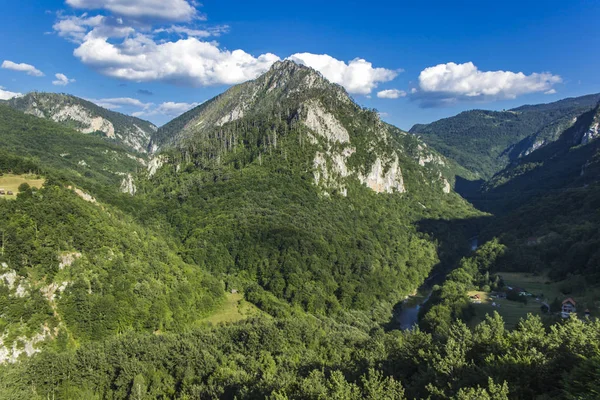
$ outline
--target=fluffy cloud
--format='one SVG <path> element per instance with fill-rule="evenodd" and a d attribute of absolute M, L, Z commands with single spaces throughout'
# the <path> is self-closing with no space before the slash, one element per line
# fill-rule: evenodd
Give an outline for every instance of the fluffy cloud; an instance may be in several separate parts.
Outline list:
<path fill-rule="evenodd" d="M 215 43 L 199 41 L 195 38 L 182 39 L 174 42 L 157 43 L 147 36 L 139 34 L 134 37 L 125 39 L 121 44 L 110 43 L 106 38 L 88 38 L 74 51 L 74 55 L 86 64 L 109 76 L 134 81 L 162 81 L 181 84 L 190 84 L 196 86 L 222 84 L 235 84 L 254 78 L 267 70 L 280 58 L 270 53 L 255 57 L 241 50 L 228 51 L 220 49 Z"/>
<path fill-rule="evenodd" d="M 534 73 L 527 75 L 521 72 L 501 71 L 481 71 L 471 62 L 461 64 L 451 63 L 441 64 L 424 69 L 419 76 L 419 91 L 414 95 L 426 106 L 454 103 L 458 101 L 471 100 L 486 100 L 513 99 L 524 94 L 551 90 L 552 86 L 562 81 L 561 77 L 547 73 Z"/>
<path fill-rule="evenodd" d="M 160 115 L 165 116 L 172 117 L 176 117 L 193 108 L 201 104 L 202 103 L 168 102 L 164 102 L 156 107 L 147 109 L 143 111 L 135 112 L 131 115 L 138 117 L 148 117 Z"/>
<path fill-rule="evenodd" d="M 52 81 L 53 85 L 61 86 L 65 86 L 69 84 L 70 83 L 74 83 L 76 79 L 70 79 L 65 75 L 61 73 L 57 73 L 56 75 L 55 73 L 56 80 Z"/>
<path fill-rule="evenodd" d="M 373 68 L 372 63 L 358 57 L 347 64 L 343 61 L 338 60 L 326 54 L 297 53 L 289 57 L 290 60 L 300 63 L 315 69 L 322 73 L 324 77 L 333 82 L 344 86 L 348 92 L 355 94 L 369 94 L 381 82 L 386 82 L 392 80 L 397 76 L 399 71 L 396 71 L 383 68 Z"/>
<path fill-rule="evenodd" d="M 110 109 L 118 109 L 124 106 L 128 106 L 147 109 L 153 105 L 152 103 L 144 103 L 137 99 L 133 98 L 125 97 L 115 98 L 91 99 L 87 99 L 90 101 L 98 105 L 98 106 Z"/>
<path fill-rule="evenodd" d="M 135 33 L 135 29 L 123 23 L 123 19 L 98 15 L 99 16 L 88 17 L 86 13 L 81 16 L 66 16 L 60 15 L 58 20 L 53 26 L 54 31 L 58 33 L 58 35 L 76 43 L 81 43 L 86 39 L 90 39 L 95 37 L 104 38 L 123 38 Z"/>
<path fill-rule="evenodd" d="M 24 63 L 15 63 L 6 59 L 2 64 L 0 68 L 6 69 L 23 72 L 25 72 L 29 75 L 33 76 L 40 77 L 44 76 L 44 73 L 39 70 L 32 65 Z"/>
<path fill-rule="evenodd" d="M 547 95 L 555 94 L 558 92 L 554 89 L 551 89 L 543 93 Z"/>
<path fill-rule="evenodd" d="M 190 21 L 196 18 L 201 18 L 194 6 L 195 1 L 179 0 L 77 0 L 66 0 L 67 4 L 75 8 L 84 9 L 103 9 L 109 11 L 118 16 L 131 17 L 129 18 L 175 21 Z"/>
<path fill-rule="evenodd" d="M 139 100 L 139 99 L 127 97 L 123 97 L 119 98 L 86 99 L 98 105 L 105 108 L 114 110 L 123 108 L 127 111 L 138 110 L 130 113 L 136 117 L 143 117 L 164 116 L 172 118 L 177 116 L 201 104 L 202 103 L 168 102 L 164 102 L 157 105 L 151 102 L 146 103 Z"/>
<path fill-rule="evenodd" d="M 401 90 L 395 89 L 390 89 L 386 90 L 378 91 L 377 96 L 379 98 L 392 99 L 396 99 L 400 97 L 404 97 L 408 94 L 406 92 Z"/>
<path fill-rule="evenodd" d="M 20 93 L 7 91 L 6 89 L 1 86 L 0 87 L 0 100 L 8 100 L 15 97 L 19 97 L 23 95 Z"/>
<path fill-rule="evenodd" d="M 139 82 L 158 81 L 191 86 L 230 85 L 253 79 L 268 70 L 280 57 L 270 52 L 256 56 L 239 49 L 231 51 L 223 48 L 216 42 L 203 40 L 209 37 L 218 36 L 228 31 L 228 26 L 198 27 L 191 20 L 196 21 L 195 1 L 174 0 L 169 2 L 162 0 L 68 0 L 67 4 L 77 8 L 109 10 L 107 15 L 90 16 L 86 13 L 79 16 L 66 16 L 61 13 L 53 27 L 58 35 L 78 44 L 73 54 L 82 62 L 105 75 L 121 79 Z M 352 94 L 369 94 L 379 83 L 393 80 L 400 71 L 374 67 L 371 63 L 363 59 L 357 58 L 347 63 L 325 54 L 296 53 L 290 59 L 318 70 L 328 79 L 345 87 Z M 149 18 L 159 14 L 164 16 L 169 15 L 164 9 L 168 7 L 173 16 L 161 20 Z"/>

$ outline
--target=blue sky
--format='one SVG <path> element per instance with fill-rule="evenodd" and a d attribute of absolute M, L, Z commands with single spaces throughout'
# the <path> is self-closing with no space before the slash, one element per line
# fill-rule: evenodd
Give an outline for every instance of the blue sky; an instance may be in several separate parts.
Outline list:
<path fill-rule="evenodd" d="M 124 113 L 132 113 L 161 125 L 192 106 L 219 94 L 232 84 L 253 78 L 267 69 L 275 60 L 289 57 L 320 70 L 326 77 L 345 86 L 359 104 L 379 110 L 385 120 L 405 129 L 474 108 L 503 109 L 525 104 L 548 102 L 567 97 L 600 92 L 600 24 L 600 1 L 410 1 L 323 1 L 305 0 L 301 2 L 205 0 L 202 4 L 189 0 L 82 0 L 10 1 L 4 0 L 0 17 L 0 98 L 34 90 L 72 93 Z"/>

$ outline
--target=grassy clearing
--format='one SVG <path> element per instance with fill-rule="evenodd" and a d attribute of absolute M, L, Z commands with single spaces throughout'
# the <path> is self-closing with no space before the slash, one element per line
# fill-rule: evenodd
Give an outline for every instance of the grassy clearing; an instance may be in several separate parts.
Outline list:
<path fill-rule="evenodd" d="M 542 302 L 552 303 L 556 297 L 561 301 L 568 297 L 573 298 L 577 303 L 578 316 L 583 317 L 585 309 L 590 309 L 592 317 L 600 315 L 600 290 L 596 288 L 586 288 L 584 283 L 578 282 L 565 285 L 568 281 L 551 282 L 547 276 L 528 273 L 498 272 L 503 279 L 506 286 L 521 288 L 535 296 L 527 298 L 529 303 L 525 304 L 520 302 L 503 299 L 492 298 L 489 293 L 478 291 L 467 292 L 470 297 L 478 293 L 481 299 L 479 303 L 472 303 L 477 315 L 470 321 L 473 326 L 482 321 L 486 315 L 496 311 L 503 317 L 507 328 L 514 328 L 521 318 L 525 318 L 528 313 L 536 315 L 544 315 L 541 310 Z M 567 294 L 561 293 L 562 286 L 572 287 L 574 292 Z M 540 297 L 540 301 L 536 301 L 536 296 Z M 495 302 L 497 306 L 491 306 Z"/>
<path fill-rule="evenodd" d="M 505 284 L 507 286 L 520 288 L 534 295 L 533 297 L 527 297 L 528 303 L 526 304 L 516 301 L 504 299 L 492 298 L 489 293 L 477 291 L 468 292 L 469 297 L 479 293 L 481 299 L 480 303 L 473 303 L 476 315 L 471 322 L 474 326 L 482 321 L 487 314 L 491 314 L 496 310 L 503 318 L 508 329 L 515 328 L 521 318 L 525 318 L 530 313 L 536 315 L 544 315 L 541 310 L 542 302 L 552 303 L 555 298 L 562 300 L 567 297 L 572 297 L 578 302 L 577 296 L 573 295 L 566 296 L 560 292 L 560 288 L 561 282 L 552 282 L 544 275 L 536 275 L 529 273 L 499 272 L 498 275 L 502 276 Z M 539 296 L 539 301 L 535 301 L 537 296 Z M 496 306 L 491 305 L 495 302 Z"/>
<path fill-rule="evenodd" d="M 536 302 L 534 298 L 529 298 L 528 305 L 520 302 L 503 299 L 492 298 L 489 293 L 478 291 L 472 291 L 467 293 L 470 297 L 479 293 L 481 300 L 481 304 L 473 303 L 476 314 L 474 318 L 469 322 L 473 327 L 483 320 L 487 314 L 492 314 L 495 310 L 502 316 L 505 322 L 505 326 L 509 329 L 513 329 L 518 323 L 521 318 L 525 318 L 528 313 L 536 315 L 542 315 L 541 308 L 541 302 Z M 491 305 L 495 302 L 496 306 Z"/>
<path fill-rule="evenodd" d="M 18 187 L 23 183 L 28 183 L 31 187 L 35 187 L 40 188 L 44 184 L 45 180 L 36 175 L 24 174 L 25 175 L 3 174 L 0 178 L 0 189 L 4 189 L 5 192 L 12 191 L 14 195 L 0 195 L 0 198 L 15 199 L 18 192 Z"/>
<path fill-rule="evenodd" d="M 501 272 L 497 274 L 503 277 L 506 286 L 512 286 L 522 288 L 536 296 L 540 295 L 548 301 L 551 302 L 556 298 L 562 299 L 566 296 L 560 292 L 560 286 L 561 282 L 551 282 L 547 276 L 543 275 L 534 275 L 530 273 Z"/>
<path fill-rule="evenodd" d="M 267 315 L 258 308 L 244 299 L 242 294 L 238 293 L 233 294 L 231 293 L 227 293 L 225 302 L 211 315 L 201 320 L 200 323 L 203 324 L 208 323 L 214 325 L 225 323 L 236 322 L 257 315 Z"/>

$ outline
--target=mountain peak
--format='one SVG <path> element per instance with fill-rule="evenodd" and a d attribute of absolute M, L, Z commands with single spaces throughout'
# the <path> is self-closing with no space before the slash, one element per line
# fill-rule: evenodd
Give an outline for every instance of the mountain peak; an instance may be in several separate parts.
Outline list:
<path fill-rule="evenodd" d="M 287 59 L 283 60 L 281 60 L 276 62 L 271 66 L 270 71 L 291 71 L 289 72 L 296 70 L 311 70 L 311 68 L 301 64 L 299 64 L 294 61 Z"/>

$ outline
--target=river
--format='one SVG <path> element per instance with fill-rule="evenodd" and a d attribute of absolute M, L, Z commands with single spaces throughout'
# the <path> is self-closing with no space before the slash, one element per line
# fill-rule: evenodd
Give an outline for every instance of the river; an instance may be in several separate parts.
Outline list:
<path fill-rule="evenodd" d="M 430 287 L 423 287 L 418 290 L 416 295 L 408 297 L 394 313 L 394 319 L 401 330 L 407 330 L 412 328 L 418 324 L 418 316 L 420 308 L 429 300 L 432 292 Z"/>
<path fill-rule="evenodd" d="M 401 304 L 394 312 L 394 320 L 401 330 L 407 330 L 411 329 L 418 324 L 419 309 L 424 305 L 425 305 L 430 298 L 432 291 L 431 287 L 432 283 L 430 279 L 435 277 L 433 276 L 428 278 L 425 284 L 418 289 L 416 294 L 407 298 Z M 469 240 L 470 250 L 475 251 L 478 247 L 478 236 L 473 236 Z"/>

